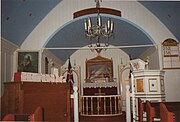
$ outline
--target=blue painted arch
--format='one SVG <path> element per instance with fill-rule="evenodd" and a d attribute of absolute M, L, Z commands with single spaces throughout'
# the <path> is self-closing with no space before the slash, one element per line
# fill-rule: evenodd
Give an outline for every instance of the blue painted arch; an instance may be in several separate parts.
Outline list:
<path fill-rule="evenodd" d="M 84 31 L 84 20 L 91 16 L 93 24 L 96 24 L 96 20 L 97 14 L 89 14 L 91 15 L 87 15 L 76 18 L 66 23 L 58 28 L 48 39 L 45 43 L 43 47 L 46 48 L 54 48 L 73 47 L 83 47 L 87 45 L 88 45 L 89 41 L 85 36 Z M 109 42 L 111 45 L 118 46 L 144 45 L 148 45 L 150 44 L 155 45 L 156 43 L 150 36 L 149 34 L 136 24 L 124 18 L 112 15 L 106 14 L 100 14 L 102 18 L 102 22 L 104 23 L 106 22 L 108 18 L 110 18 L 114 21 L 115 25 L 115 31 L 114 29 L 115 37 L 116 38 L 110 38 Z M 64 53 L 55 53 L 58 51 L 56 50 L 52 50 L 53 54 L 54 53 L 63 59 L 65 59 L 64 58 L 63 54 L 71 55 L 75 50 L 62 50 L 60 51 Z M 138 57 L 141 53 L 142 52 L 147 49 L 147 47 L 142 49 L 136 49 L 136 51 L 128 51 L 130 49 L 122 49 L 127 53 L 132 53 L 134 52 L 134 57 Z M 104 38 L 100 38 L 100 42 L 104 40 Z M 95 39 L 93 40 L 92 38 L 92 41 L 96 41 Z"/>

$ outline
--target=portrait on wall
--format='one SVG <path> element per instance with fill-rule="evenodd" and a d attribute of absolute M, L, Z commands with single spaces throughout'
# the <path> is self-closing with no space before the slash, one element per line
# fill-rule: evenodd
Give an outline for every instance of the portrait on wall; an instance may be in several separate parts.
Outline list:
<path fill-rule="evenodd" d="M 18 62 L 17 71 L 20 72 L 27 72 L 38 73 L 38 64 L 39 52 L 37 51 L 18 51 L 17 54 L 17 60 L 18 58 L 17 64 Z"/>

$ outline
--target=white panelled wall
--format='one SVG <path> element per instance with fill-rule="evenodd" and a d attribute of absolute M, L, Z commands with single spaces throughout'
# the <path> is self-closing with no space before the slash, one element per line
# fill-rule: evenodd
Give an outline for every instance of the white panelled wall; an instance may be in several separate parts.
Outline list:
<path fill-rule="evenodd" d="M 165 70 L 165 78 L 164 76 L 165 82 L 165 87 L 166 101 L 180 101 L 180 69 L 174 69 L 172 70 Z"/>
<path fill-rule="evenodd" d="M 14 71 L 16 70 L 13 64 L 16 64 L 15 57 L 16 59 L 16 54 L 13 52 L 19 47 L 2 38 L 1 39 L 1 96 L 3 95 L 4 89 L 3 84 L 4 82 L 8 82 L 12 81 Z"/>

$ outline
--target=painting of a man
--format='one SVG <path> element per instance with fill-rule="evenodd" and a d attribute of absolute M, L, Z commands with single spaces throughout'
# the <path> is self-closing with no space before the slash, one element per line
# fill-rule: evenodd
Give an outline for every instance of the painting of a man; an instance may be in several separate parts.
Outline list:
<path fill-rule="evenodd" d="M 38 52 L 18 52 L 18 72 L 30 72 L 37 73 L 38 71 Z"/>

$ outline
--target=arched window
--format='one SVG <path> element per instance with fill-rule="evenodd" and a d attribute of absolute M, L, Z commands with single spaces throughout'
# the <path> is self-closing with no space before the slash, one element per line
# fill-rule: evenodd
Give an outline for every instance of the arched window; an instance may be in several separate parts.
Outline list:
<path fill-rule="evenodd" d="M 163 61 L 162 59 L 163 65 L 163 69 L 179 69 L 180 67 L 180 55 L 179 46 L 178 42 L 173 39 L 169 39 L 171 38 L 167 39 L 162 43 L 162 57 Z"/>

